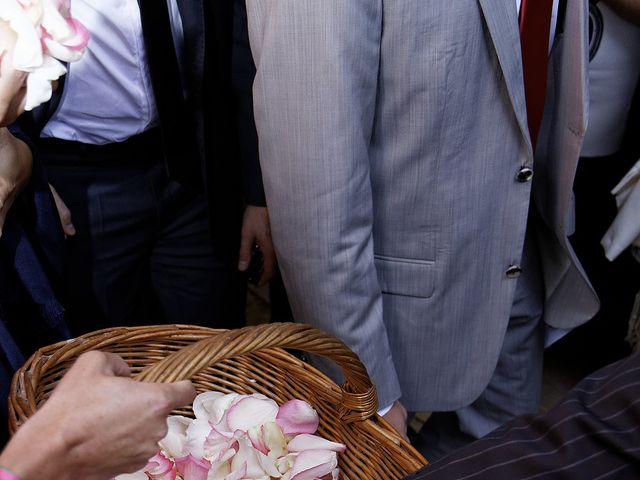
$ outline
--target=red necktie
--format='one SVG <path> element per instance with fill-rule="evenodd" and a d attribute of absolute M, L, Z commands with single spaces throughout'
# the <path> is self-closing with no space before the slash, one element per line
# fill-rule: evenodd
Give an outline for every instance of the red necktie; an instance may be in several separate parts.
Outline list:
<path fill-rule="evenodd" d="M 546 88 L 548 52 L 553 0 L 522 0 L 520 22 L 521 44 L 523 63 L 524 84 L 529 131 L 534 151 L 542 118 Z"/>

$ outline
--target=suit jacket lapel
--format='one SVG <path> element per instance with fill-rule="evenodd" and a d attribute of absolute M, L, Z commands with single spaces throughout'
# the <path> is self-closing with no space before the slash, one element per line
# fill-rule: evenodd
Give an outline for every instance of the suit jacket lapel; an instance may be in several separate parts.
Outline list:
<path fill-rule="evenodd" d="M 179 9 L 182 20 L 184 36 L 184 59 L 186 64 L 184 67 L 189 79 L 188 91 L 196 99 L 202 99 L 202 88 L 204 80 L 205 36 L 205 16 L 203 0 L 177 0 L 177 4 Z"/>
<path fill-rule="evenodd" d="M 522 67 L 522 56 L 520 44 L 520 35 L 515 4 L 515 0 L 479 0 L 480 5 L 491 36 L 504 77 L 509 97 L 513 107 L 522 134 L 529 147 L 532 156 L 532 149 L 527 124 L 527 119 Z"/>

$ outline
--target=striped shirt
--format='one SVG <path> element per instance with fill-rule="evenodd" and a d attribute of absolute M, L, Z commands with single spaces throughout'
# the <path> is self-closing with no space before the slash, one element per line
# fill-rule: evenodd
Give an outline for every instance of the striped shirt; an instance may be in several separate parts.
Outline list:
<path fill-rule="evenodd" d="M 411 475 L 405 480 L 435 480 L 556 479 L 640 479 L 640 354 L 635 354 L 625 359 L 610 365 L 592 374 L 579 383 L 560 403 L 544 415 L 519 417 L 484 437 Z"/>

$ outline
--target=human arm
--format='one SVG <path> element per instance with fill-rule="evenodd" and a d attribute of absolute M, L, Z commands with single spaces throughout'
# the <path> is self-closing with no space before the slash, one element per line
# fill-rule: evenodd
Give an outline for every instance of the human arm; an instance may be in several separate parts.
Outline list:
<path fill-rule="evenodd" d="M 167 433 L 166 418 L 170 411 L 193 400 L 195 392 L 189 380 L 168 385 L 136 382 L 129 378 L 129 368 L 123 360 L 114 354 L 93 351 L 82 355 L 64 377 L 42 408 L 19 429 L 0 456 L 0 464 L 19 475 L 21 480 L 55 479 L 64 480 L 108 480 L 118 474 L 138 470 L 157 450 L 157 442 Z"/>
<path fill-rule="evenodd" d="M 248 269 L 251 258 L 251 250 L 254 243 L 258 243 L 264 259 L 263 272 L 260 278 L 259 286 L 265 285 L 275 274 L 276 264 L 275 252 L 272 243 L 269 216 L 264 194 L 262 175 L 259 163 L 258 148 L 258 141 L 253 113 L 252 87 L 255 74 L 255 69 L 249 45 L 246 10 L 244 0 L 234 0 L 233 56 L 233 85 L 236 97 L 237 128 L 239 139 L 239 150 L 244 198 L 246 205 L 243 216 L 238 268 L 241 272 Z"/>
<path fill-rule="evenodd" d="M 22 189 L 28 182 L 31 174 L 32 164 L 32 156 L 31 151 L 25 143 L 12 135 L 7 128 L 0 127 L 0 237 L 6 216 L 14 201 Z"/>
<path fill-rule="evenodd" d="M 640 0 L 604 0 L 604 2 L 610 7 L 621 17 L 628 21 L 640 26 Z"/>
<path fill-rule="evenodd" d="M 375 112 L 382 18 L 381 2 L 366 0 L 266 0 L 247 2 L 250 36 L 257 72 L 254 88 L 254 100 L 263 176 L 278 259 L 295 318 L 330 332 L 343 340 L 360 356 L 377 387 L 380 405 L 390 405 L 401 396 L 382 315 L 382 297 L 375 267 L 372 236 L 373 222 L 373 200 L 369 170 L 369 151 Z"/>

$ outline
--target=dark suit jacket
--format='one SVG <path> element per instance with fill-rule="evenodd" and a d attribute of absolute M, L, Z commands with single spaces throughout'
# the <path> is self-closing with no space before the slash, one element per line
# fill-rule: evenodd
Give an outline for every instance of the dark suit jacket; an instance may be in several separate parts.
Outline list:
<path fill-rule="evenodd" d="M 188 127 L 179 132 L 167 131 L 162 135 L 180 135 L 186 148 L 191 148 L 200 166 L 193 176 L 197 179 L 196 186 L 202 188 L 207 196 L 216 245 L 237 254 L 243 204 L 265 205 L 265 201 L 258 158 L 257 138 L 252 110 L 251 89 L 255 70 L 249 47 L 244 0 L 177 0 L 183 23 L 184 36 L 183 69 L 186 75 L 187 107 L 189 117 L 180 124 Z M 64 86 L 64 76 L 51 101 L 20 119 L 21 127 L 33 138 L 37 138 L 39 133 L 58 106 Z M 184 151 L 179 151 L 180 156 L 184 157 Z"/>
<path fill-rule="evenodd" d="M 640 479 L 640 352 L 625 359 L 610 365 L 590 375 L 576 386 L 560 403 L 546 414 L 535 417 L 521 417 L 512 421 L 481 439 L 424 468 L 405 480 L 446 480 L 543 479 L 547 480 L 564 479 Z"/>

